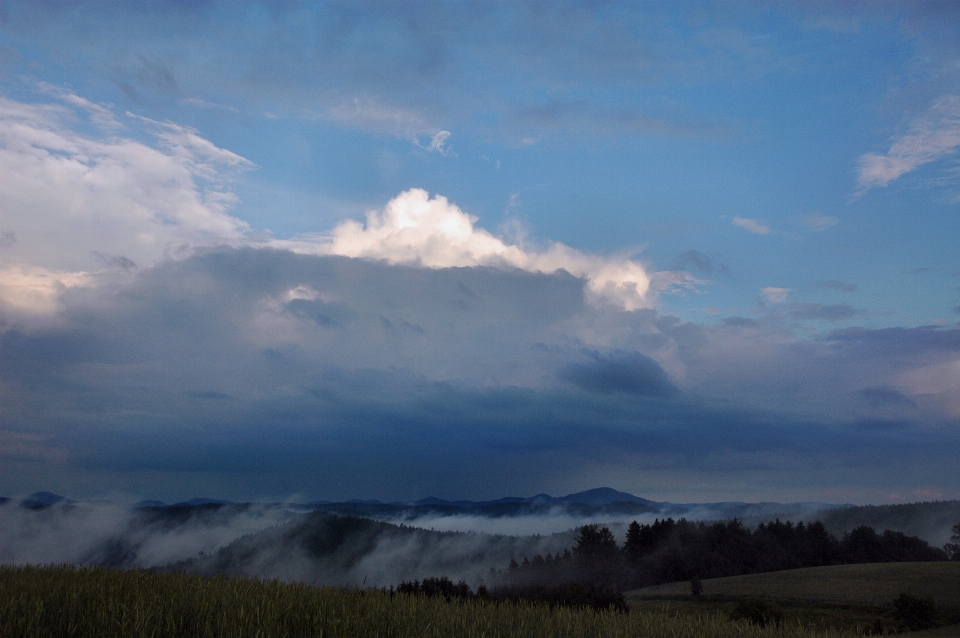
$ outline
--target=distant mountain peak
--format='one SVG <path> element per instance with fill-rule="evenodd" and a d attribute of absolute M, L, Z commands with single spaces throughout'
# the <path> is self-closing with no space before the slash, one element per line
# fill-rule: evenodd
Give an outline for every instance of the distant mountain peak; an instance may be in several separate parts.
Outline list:
<path fill-rule="evenodd" d="M 46 491 L 38 491 L 22 499 L 20 504 L 24 507 L 33 508 L 50 506 L 59 503 L 73 503 L 74 501 L 63 496 Z"/>
<path fill-rule="evenodd" d="M 655 501 L 648 500 L 628 493 L 619 491 L 608 487 L 600 487 L 581 492 L 570 494 L 557 500 L 569 503 L 581 503 L 591 505 L 604 505 L 615 502 L 632 502 L 650 505 L 658 505 Z"/>

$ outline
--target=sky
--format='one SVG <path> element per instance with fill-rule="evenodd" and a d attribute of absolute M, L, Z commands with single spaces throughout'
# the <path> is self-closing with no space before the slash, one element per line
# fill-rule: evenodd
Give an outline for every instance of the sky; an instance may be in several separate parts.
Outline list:
<path fill-rule="evenodd" d="M 960 6 L 952 2 L 643 3 L 353 2 L 2 2 L 0 6 L 0 492 L 8 497 L 45 489 L 76 498 L 179 500 L 199 496 L 240 500 L 483 499 L 612 487 L 654 500 L 879 503 L 960 498 Z"/>

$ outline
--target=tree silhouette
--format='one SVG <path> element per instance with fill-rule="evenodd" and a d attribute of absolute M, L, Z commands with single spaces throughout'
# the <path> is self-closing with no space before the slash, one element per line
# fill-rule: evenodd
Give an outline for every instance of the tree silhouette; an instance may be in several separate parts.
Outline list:
<path fill-rule="evenodd" d="M 596 524 L 582 526 L 575 540 L 574 555 L 578 557 L 593 560 L 614 559 L 619 552 L 617 542 L 609 528 L 600 526 Z"/>
<path fill-rule="evenodd" d="M 952 527 L 951 542 L 946 544 L 944 548 L 951 560 L 960 561 L 960 523 L 958 523 Z"/>

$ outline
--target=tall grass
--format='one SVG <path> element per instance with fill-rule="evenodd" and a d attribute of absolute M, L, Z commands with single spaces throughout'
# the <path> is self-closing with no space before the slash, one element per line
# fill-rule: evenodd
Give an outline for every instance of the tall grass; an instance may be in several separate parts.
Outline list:
<path fill-rule="evenodd" d="M 65 567 L 0 567 L 0 636 L 41 638 L 50 637 L 142 638 L 228 636 L 232 638 L 315 637 L 331 638 L 396 637 L 579 637 L 762 638 L 838 638 L 852 634 L 814 632 L 800 627 L 761 628 L 750 624 L 730 622 L 717 616 L 676 616 L 669 613 L 621 613 L 472 601 L 452 601 L 374 591 L 354 591 L 240 578 L 208 578 L 191 575 Z"/>

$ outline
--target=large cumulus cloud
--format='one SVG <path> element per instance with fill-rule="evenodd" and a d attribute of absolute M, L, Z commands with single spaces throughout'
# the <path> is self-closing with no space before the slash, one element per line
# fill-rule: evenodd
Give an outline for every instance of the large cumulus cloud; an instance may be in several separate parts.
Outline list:
<path fill-rule="evenodd" d="M 46 476 L 56 489 L 117 483 L 140 493 L 152 489 L 176 497 L 200 485 L 234 497 L 279 496 L 297 492 L 332 497 L 414 498 L 429 493 L 483 497 L 510 492 L 574 489 L 607 481 L 661 498 L 810 495 L 824 491 L 843 495 L 910 488 L 957 490 L 944 470 L 959 447 L 955 420 L 920 395 L 877 412 L 877 403 L 858 399 L 856 392 L 882 384 L 856 367 L 870 363 L 869 343 L 887 338 L 883 331 L 837 334 L 819 343 L 788 341 L 783 329 L 737 326 L 710 330 L 645 311 L 630 312 L 591 305 L 582 295 L 582 282 L 567 273 L 542 274 L 481 267 L 428 269 L 334 256 L 302 255 L 279 249 L 216 248 L 145 270 L 120 288 L 73 290 L 53 325 L 9 326 L 0 337 L 0 379 L 5 397 L 1 426 L 9 440 L 2 467 L 7 486 Z M 913 355 L 933 346 L 946 361 L 955 347 L 955 330 L 910 330 L 901 342 Z M 732 358 L 722 346 L 740 337 L 757 344 L 755 358 Z M 803 408 L 803 399 L 816 390 L 825 404 L 852 405 L 846 413 Z M 851 356 L 851 348 L 862 349 L 841 375 L 817 373 Z M 750 389 L 762 380 L 766 403 L 752 402 Z M 795 374 L 775 372 L 793 362 L 802 366 Z M 878 464 L 902 469 L 895 481 Z M 798 386 L 794 376 L 812 377 Z"/>
<path fill-rule="evenodd" d="M 117 116 L 66 91 L 45 87 L 57 100 L 33 104 L 0 100 L 0 206 L 0 483 L 17 492 L 45 488 L 82 496 L 118 490 L 174 500 L 203 492 L 232 498 L 281 497 L 294 493 L 333 498 L 498 497 L 505 493 L 568 492 L 608 484 L 656 498 L 683 500 L 734 498 L 890 498 L 895 490 L 934 490 L 948 496 L 960 489 L 950 468 L 958 450 L 958 386 L 953 382 L 960 351 L 957 328 L 848 329 L 811 337 L 799 335 L 777 313 L 698 326 L 657 312 L 656 295 L 668 285 L 695 283 L 682 273 L 655 273 L 628 256 L 592 256 L 562 244 L 514 245 L 477 226 L 477 220 L 443 197 L 411 189 L 359 220 L 346 220 L 327 233 L 281 240 L 259 233 L 231 214 L 230 182 L 251 164 L 178 125 Z"/>

